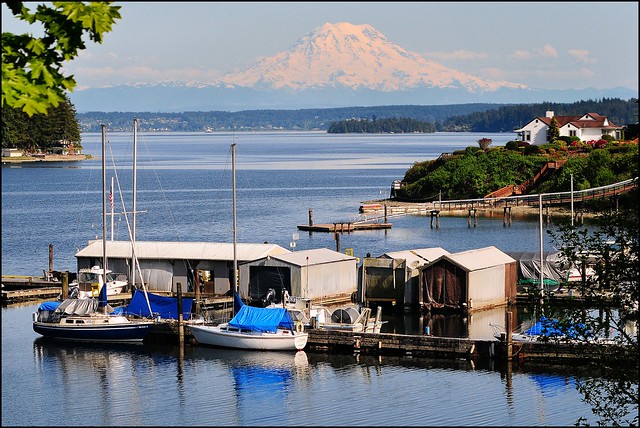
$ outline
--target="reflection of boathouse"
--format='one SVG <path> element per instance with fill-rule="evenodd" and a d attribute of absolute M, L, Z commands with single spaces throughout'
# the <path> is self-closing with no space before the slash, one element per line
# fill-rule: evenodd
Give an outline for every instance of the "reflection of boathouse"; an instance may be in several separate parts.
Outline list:
<path fill-rule="evenodd" d="M 139 263 L 145 285 L 151 292 L 177 292 L 176 284 L 180 283 L 184 292 L 194 292 L 196 282 L 206 295 L 221 295 L 230 291 L 233 275 L 234 248 L 232 243 L 197 242 L 162 242 L 136 241 L 135 246 L 135 254 Z M 130 241 L 106 241 L 107 263 L 110 270 L 126 274 L 130 278 L 132 254 Z M 261 258 L 289 253 L 289 250 L 274 244 L 236 243 L 236 249 L 238 265 Z M 78 269 L 102 264 L 102 240 L 95 240 L 76 253 Z M 136 284 L 140 284 L 140 276 L 136 269 Z"/>

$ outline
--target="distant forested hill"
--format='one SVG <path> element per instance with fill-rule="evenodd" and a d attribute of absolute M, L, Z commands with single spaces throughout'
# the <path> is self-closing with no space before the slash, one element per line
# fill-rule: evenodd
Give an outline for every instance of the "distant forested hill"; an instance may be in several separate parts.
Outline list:
<path fill-rule="evenodd" d="M 571 116 L 576 115 L 580 116 L 586 113 L 597 113 L 607 117 L 613 123 L 620 126 L 638 123 L 638 99 L 625 100 L 604 98 L 599 101 L 589 100 L 569 104 L 557 103 L 526 104 L 503 106 L 482 111 L 452 116 L 444 120 L 437 125 L 439 131 L 499 132 L 510 132 L 525 125 L 537 116 L 545 116 L 546 111 L 553 111 L 556 116 Z"/>
<path fill-rule="evenodd" d="M 313 130 L 326 131 L 332 123 L 352 119 L 372 119 L 405 118 L 436 125 L 434 131 L 505 132 L 510 132 L 527 123 L 535 116 L 544 116 L 547 110 L 553 110 L 556 115 L 581 115 L 588 112 L 592 112 L 607 116 L 616 125 L 624 125 L 638 122 L 638 104 L 636 98 L 626 101 L 619 99 L 603 99 L 599 101 L 582 101 L 571 104 L 550 103 L 509 105 L 499 104 L 465 104 L 424 106 L 416 105 L 406 105 L 367 107 L 351 107 L 320 109 L 282 110 L 250 110 L 234 112 L 217 111 L 205 112 L 159 113 L 143 112 L 90 112 L 77 114 L 78 121 L 83 132 L 100 132 L 100 124 L 107 124 L 110 131 L 131 131 L 134 116 L 138 118 L 140 131 L 179 131 L 183 132 L 228 131 L 287 130 L 309 131 Z"/>

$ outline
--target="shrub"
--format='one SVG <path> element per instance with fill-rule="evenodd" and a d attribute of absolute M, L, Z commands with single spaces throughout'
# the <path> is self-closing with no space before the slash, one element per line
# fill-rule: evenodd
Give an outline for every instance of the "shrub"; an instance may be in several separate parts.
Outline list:
<path fill-rule="evenodd" d="M 505 148 L 508 150 L 518 150 L 520 141 L 510 141 L 505 144 Z"/>
<path fill-rule="evenodd" d="M 542 152 L 542 151 L 539 146 L 533 145 L 529 145 L 524 148 L 524 154 L 527 155 L 534 154 L 538 154 Z"/>
<path fill-rule="evenodd" d="M 479 145 L 479 146 L 482 150 L 486 150 L 491 144 L 492 143 L 492 139 L 488 138 L 482 138 L 477 141 Z"/>

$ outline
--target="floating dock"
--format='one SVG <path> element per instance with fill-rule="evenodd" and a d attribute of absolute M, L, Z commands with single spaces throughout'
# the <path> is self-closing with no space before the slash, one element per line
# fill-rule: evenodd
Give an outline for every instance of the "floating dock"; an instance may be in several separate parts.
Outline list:
<path fill-rule="evenodd" d="M 391 229 L 392 225 L 391 223 L 358 223 L 345 222 L 341 223 L 324 224 L 304 225 L 297 225 L 298 230 L 307 231 L 338 233 L 348 233 L 356 231 L 369 230 Z"/>

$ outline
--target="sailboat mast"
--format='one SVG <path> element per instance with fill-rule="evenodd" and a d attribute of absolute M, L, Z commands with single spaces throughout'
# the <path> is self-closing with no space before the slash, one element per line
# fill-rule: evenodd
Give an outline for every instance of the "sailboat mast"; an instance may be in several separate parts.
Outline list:
<path fill-rule="evenodd" d="M 238 284 L 237 271 L 238 267 L 237 254 L 237 230 L 236 207 L 236 185 L 235 162 L 235 148 L 236 144 L 234 142 L 231 146 L 232 150 L 232 190 L 233 196 L 232 200 L 233 204 L 233 253 L 234 257 L 233 264 L 233 288 L 235 292 L 238 292 Z"/>
<path fill-rule="evenodd" d="M 107 265 L 106 235 L 107 231 L 106 216 L 107 203 L 106 187 L 107 182 L 106 177 L 106 125 L 102 124 L 101 126 L 102 134 L 102 221 L 103 229 L 102 233 L 103 249 L 103 286 L 106 286 L 107 282 L 106 274 L 108 266 Z"/>
<path fill-rule="evenodd" d="M 134 251 L 136 236 L 136 222 L 137 200 L 137 135 L 138 121 L 136 117 L 134 117 L 134 125 L 133 134 L 134 138 L 133 147 L 133 176 L 132 185 L 133 189 L 132 202 L 132 232 L 131 241 L 132 249 L 131 272 L 131 283 L 135 288 L 136 278 L 135 274 L 136 270 L 136 266 L 134 256 L 135 251 Z"/>

